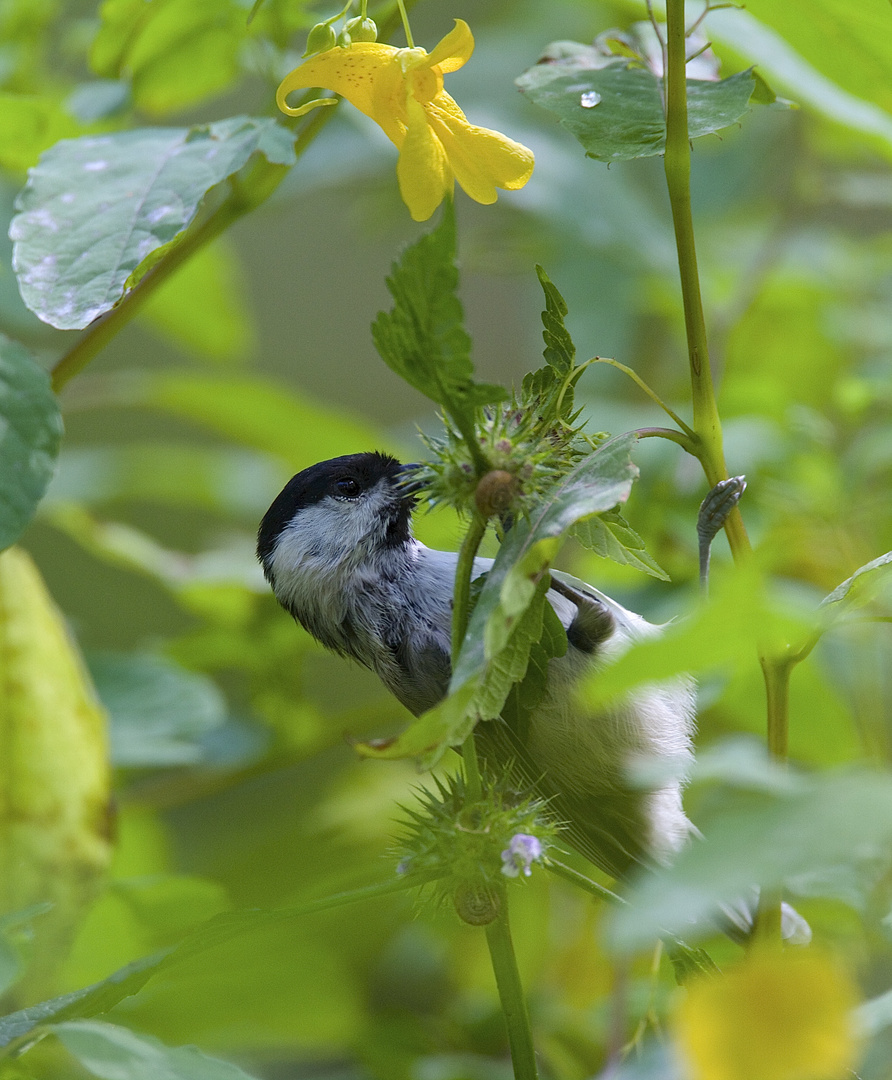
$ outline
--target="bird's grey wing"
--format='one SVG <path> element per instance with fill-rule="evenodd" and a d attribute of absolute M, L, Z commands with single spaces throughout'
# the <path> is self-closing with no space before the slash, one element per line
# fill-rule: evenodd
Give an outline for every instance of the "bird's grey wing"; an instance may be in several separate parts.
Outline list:
<path fill-rule="evenodd" d="M 404 638 L 394 647 L 393 656 L 397 669 L 396 678 L 384 680 L 398 700 L 417 717 L 441 701 L 447 694 L 451 673 L 450 655 L 443 642 L 435 635 L 419 640 Z"/>

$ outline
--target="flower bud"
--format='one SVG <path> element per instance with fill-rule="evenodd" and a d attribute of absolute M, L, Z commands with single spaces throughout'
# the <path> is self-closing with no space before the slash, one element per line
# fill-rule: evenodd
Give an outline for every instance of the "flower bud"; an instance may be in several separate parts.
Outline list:
<path fill-rule="evenodd" d="M 510 510 L 518 493 L 518 484 L 514 475 L 504 470 L 492 470 L 482 477 L 475 490 L 475 501 L 478 511 L 486 518 L 502 515 Z"/>
<path fill-rule="evenodd" d="M 454 891 L 453 900 L 456 912 L 461 919 L 468 924 L 480 926 L 489 924 L 499 916 L 501 909 L 501 899 L 499 894 L 494 888 L 478 882 L 464 882 Z"/>
<path fill-rule="evenodd" d="M 309 31 L 306 47 L 303 58 L 327 51 L 335 47 L 338 43 L 337 37 L 332 27 L 326 23 L 318 23 Z"/>
<path fill-rule="evenodd" d="M 337 36 L 337 44 L 339 47 L 344 49 L 349 48 L 352 43 L 352 38 L 349 32 L 344 28 Z"/>
<path fill-rule="evenodd" d="M 354 42 L 368 42 L 372 43 L 377 41 L 377 27 L 374 21 L 370 18 L 361 18 L 357 16 L 346 23 L 345 30 L 351 37 Z"/>

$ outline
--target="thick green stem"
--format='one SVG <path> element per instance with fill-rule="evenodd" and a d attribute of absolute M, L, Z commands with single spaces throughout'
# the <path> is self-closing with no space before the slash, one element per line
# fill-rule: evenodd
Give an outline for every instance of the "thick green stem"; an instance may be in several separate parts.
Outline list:
<path fill-rule="evenodd" d="M 728 477 L 723 448 L 721 424 L 715 398 L 699 280 L 691 204 L 690 183 L 691 155 L 687 110 L 685 0 L 667 0 L 666 80 L 665 84 L 666 144 L 664 165 L 676 239 L 690 367 L 693 407 L 693 427 L 698 443 L 698 455 L 710 486 Z M 767 713 L 767 741 L 772 754 L 782 760 L 786 757 L 788 736 L 788 691 L 791 663 L 788 656 L 760 650 L 759 659 L 766 687 Z M 750 558 L 752 551 L 739 510 L 736 506 L 724 525 L 733 557 L 738 562 Z M 779 940 L 780 922 L 779 897 L 764 897 L 760 905 L 759 922 L 762 934 Z"/>
<path fill-rule="evenodd" d="M 501 912 L 497 919 L 486 927 L 486 937 L 507 1029 L 515 1080 L 539 1080 L 529 1016 L 518 969 L 509 925 L 506 898 L 503 893 Z"/>

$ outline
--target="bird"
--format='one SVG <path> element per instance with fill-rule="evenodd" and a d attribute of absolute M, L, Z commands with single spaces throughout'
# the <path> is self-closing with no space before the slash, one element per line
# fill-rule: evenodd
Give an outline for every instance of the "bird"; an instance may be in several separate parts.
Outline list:
<path fill-rule="evenodd" d="M 667 864 L 697 831 L 682 809 L 683 772 L 692 760 L 696 702 L 695 681 L 686 677 L 640 687 L 609 706 L 587 710 L 574 691 L 582 676 L 613 662 L 635 643 L 661 634 L 662 630 L 593 587 L 553 569 L 546 598 L 566 634 L 566 651 L 548 661 L 544 693 L 532 708 L 480 722 L 474 732 L 479 756 L 492 773 L 509 772 L 520 789 L 540 797 L 565 830 L 570 844 L 613 879 L 627 879 L 637 867 Z M 281 606 L 323 646 L 370 669 L 411 713 L 417 717 L 445 699 L 450 682 L 452 603 L 458 554 L 427 547 L 414 536 L 411 522 L 417 499 L 409 467 L 388 454 L 373 451 L 345 455 L 314 464 L 292 477 L 264 515 L 258 531 L 257 553 L 265 576 Z M 656 759 L 667 776 L 645 787 L 629 779 L 637 762 Z M 477 579 L 491 569 L 494 560 L 477 557 L 472 576 Z"/>

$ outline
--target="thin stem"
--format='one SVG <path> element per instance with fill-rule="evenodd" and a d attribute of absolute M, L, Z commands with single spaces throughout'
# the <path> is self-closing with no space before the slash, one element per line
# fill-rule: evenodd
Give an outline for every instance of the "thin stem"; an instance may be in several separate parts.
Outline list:
<path fill-rule="evenodd" d="M 693 456 L 697 457 L 696 447 L 695 443 L 687 436 L 683 433 L 671 429 L 659 427 L 646 427 L 644 428 L 634 429 L 633 433 L 640 439 L 656 437 L 666 439 L 674 442 L 680 446 Z"/>
<path fill-rule="evenodd" d="M 567 865 L 550 858 L 546 863 L 546 868 L 556 875 L 581 888 L 593 896 L 612 904 L 623 905 L 627 902 L 620 896 Z"/>
<path fill-rule="evenodd" d="M 408 48 L 414 48 L 414 42 L 409 23 L 407 12 L 405 7 L 404 0 L 397 0 L 397 5 L 406 39 Z"/>
<path fill-rule="evenodd" d="M 474 513 L 460 550 L 455 577 L 451 633 L 451 660 L 454 671 L 468 625 L 470 612 L 470 587 L 476 555 L 486 530 L 486 521 L 479 513 Z M 462 752 L 468 795 L 471 800 L 478 800 L 482 794 L 482 781 L 473 730 L 463 742 Z"/>
<path fill-rule="evenodd" d="M 538 1075 L 531 1026 L 512 941 L 504 893 L 502 911 L 497 919 L 486 926 L 486 936 L 503 1012 L 506 1023 L 515 1080 L 538 1080 Z"/>
<path fill-rule="evenodd" d="M 645 393 L 652 400 L 674 421 L 691 440 L 696 440 L 696 435 L 693 429 L 689 426 L 667 405 L 663 401 L 633 369 L 611 358 L 595 357 L 584 363 L 583 367 L 597 363 L 602 363 L 610 365 L 623 372 L 637 384 Z"/>

